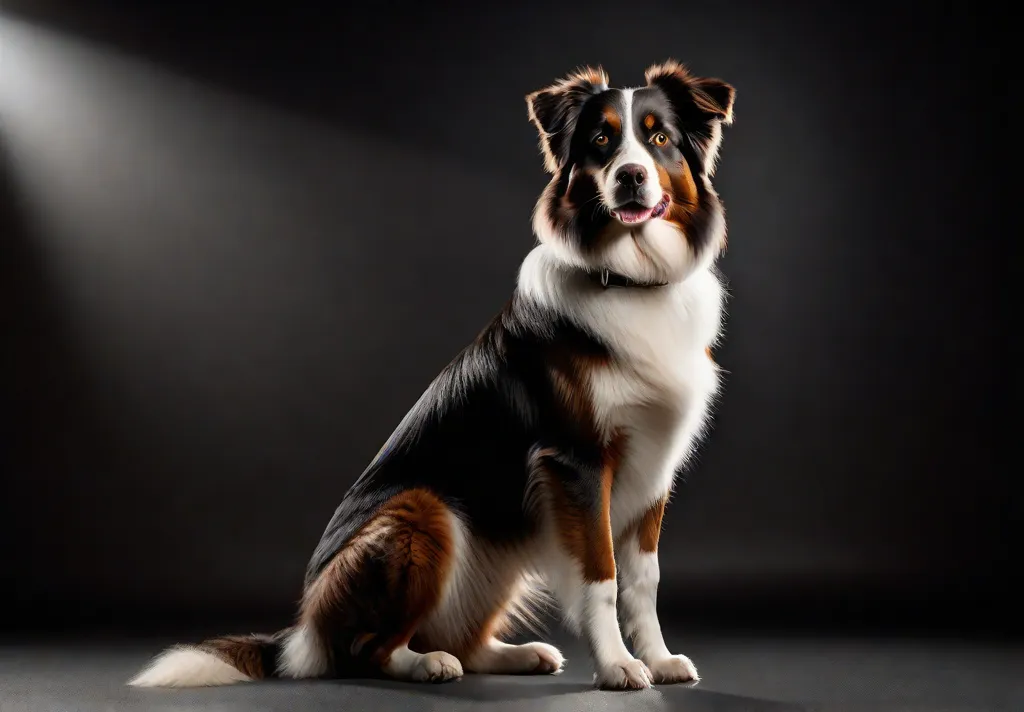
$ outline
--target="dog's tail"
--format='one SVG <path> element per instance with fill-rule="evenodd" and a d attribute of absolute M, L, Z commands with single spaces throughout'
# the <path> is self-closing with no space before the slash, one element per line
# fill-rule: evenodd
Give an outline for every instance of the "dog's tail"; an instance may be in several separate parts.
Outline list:
<path fill-rule="evenodd" d="M 327 656 L 302 626 L 283 630 L 273 635 L 253 634 L 212 638 L 197 645 L 176 645 L 162 652 L 127 684 L 137 687 L 201 687 L 226 685 L 275 677 L 316 677 L 326 673 Z"/>

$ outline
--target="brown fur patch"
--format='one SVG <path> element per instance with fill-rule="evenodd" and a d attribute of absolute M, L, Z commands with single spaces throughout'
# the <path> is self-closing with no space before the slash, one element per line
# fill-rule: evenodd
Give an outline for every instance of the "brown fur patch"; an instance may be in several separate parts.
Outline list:
<path fill-rule="evenodd" d="M 566 367 L 552 366 L 550 372 L 553 386 L 556 394 L 572 422 L 579 424 L 590 433 L 596 431 L 596 423 L 592 404 L 583 372 L 575 363 L 575 359 L 571 359 Z"/>
<path fill-rule="evenodd" d="M 674 60 L 667 60 L 666 62 L 652 65 L 645 70 L 645 79 L 649 84 L 663 77 L 672 76 L 678 77 L 681 81 L 688 82 L 694 79 L 688 68 L 681 63 Z"/>
<path fill-rule="evenodd" d="M 610 106 L 606 106 L 603 111 L 604 118 L 608 125 L 617 133 L 621 132 L 621 118 L 615 109 Z"/>
<path fill-rule="evenodd" d="M 644 118 L 644 123 L 645 127 L 649 130 L 653 128 L 656 122 L 656 118 L 653 114 L 649 114 Z"/>
<path fill-rule="evenodd" d="M 487 618 L 480 627 L 479 634 L 475 640 L 464 647 L 474 650 L 492 638 L 500 638 L 511 630 L 512 622 L 506 612 L 507 600 L 506 604 L 493 611 Z"/>
<path fill-rule="evenodd" d="M 624 529 L 620 535 L 619 544 L 621 545 L 635 537 L 639 551 L 643 553 L 653 553 L 657 551 L 664 514 L 668 499 L 667 495 L 653 504 L 642 514 Z"/>
<path fill-rule="evenodd" d="M 671 195 L 671 203 L 667 214 L 664 219 L 685 232 L 689 226 L 692 216 L 698 211 L 699 201 L 697 186 L 691 170 L 687 162 L 683 160 L 680 164 L 680 171 L 676 173 L 671 173 L 660 164 L 657 168 L 661 187 Z"/>
<path fill-rule="evenodd" d="M 584 582 L 596 582 L 614 580 L 616 573 L 610 515 L 611 492 L 615 474 L 621 461 L 626 439 L 622 436 L 616 436 L 606 447 L 597 496 L 598 503 L 596 510 L 582 507 L 570 497 L 557 477 L 549 478 L 555 524 L 562 543 L 567 553 L 581 564 Z"/>
<path fill-rule="evenodd" d="M 420 622 L 438 605 L 453 562 L 453 542 L 448 507 L 435 495 L 424 489 L 413 489 L 396 495 L 382 505 L 376 514 L 333 559 L 306 590 L 301 609 L 301 622 L 317 630 L 328 640 L 362 644 L 361 657 L 378 666 L 384 664 L 393 649 L 409 642 Z"/>
<path fill-rule="evenodd" d="M 224 636 L 204 641 L 200 647 L 213 653 L 252 679 L 264 679 L 270 671 L 265 670 L 264 663 L 264 650 L 274 643 L 273 637 L 261 635 L 250 635 L 248 636 Z"/>
<path fill-rule="evenodd" d="M 644 553 L 653 553 L 657 551 L 666 503 L 666 499 L 662 499 L 647 510 L 638 522 L 637 532 L 640 551 Z"/>
<path fill-rule="evenodd" d="M 549 372 L 555 394 L 566 411 L 566 416 L 570 422 L 575 423 L 588 438 L 599 440 L 600 435 L 593 406 L 590 388 L 590 378 L 594 372 L 609 365 L 610 359 L 606 354 L 591 353 L 587 354 L 573 353 L 570 348 L 559 348 L 548 353 Z"/>
<path fill-rule="evenodd" d="M 574 84 L 580 81 L 585 81 L 595 86 L 606 85 L 610 82 L 607 74 L 601 66 L 593 67 L 585 66 L 577 69 L 560 82 L 560 84 Z"/>
<path fill-rule="evenodd" d="M 705 350 L 707 356 L 709 360 L 711 360 L 713 364 L 715 362 L 712 350 L 710 346 L 708 346 Z"/>

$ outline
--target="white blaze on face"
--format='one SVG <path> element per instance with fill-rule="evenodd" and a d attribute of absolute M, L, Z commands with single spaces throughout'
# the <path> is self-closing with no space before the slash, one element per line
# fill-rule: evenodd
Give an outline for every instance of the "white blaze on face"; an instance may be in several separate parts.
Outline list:
<path fill-rule="evenodd" d="M 621 117 L 621 141 L 612 160 L 606 169 L 601 184 L 602 199 L 609 208 L 616 207 L 615 193 L 618 185 L 617 176 L 624 167 L 631 164 L 640 165 L 646 172 L 646 179 L 640 192 L 640 200 L 645 207 L 652 208 L 661 201 L 663 194 L 658 178 L 656 164 L 646 145 L 638 138 L 633 116 L 633 105 L 634 89 L 623 89 L 622 93 L 624 106 Z"/>

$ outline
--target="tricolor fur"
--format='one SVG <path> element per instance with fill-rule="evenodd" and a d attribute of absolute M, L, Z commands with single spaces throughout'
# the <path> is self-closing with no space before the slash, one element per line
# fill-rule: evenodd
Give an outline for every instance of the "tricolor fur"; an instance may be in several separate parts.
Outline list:
<path fill-rule="evenodd" d="M 691 661 L 666 649 L 656 611 L 658 533 L 674 480 L 702 433 L 720 378 L 709 351 L 720 334 L 724 294 L 713 265 L 725 243 L 725 214 L 711 183 L 723 125 L 731 122 L 734 90 L 722 81 L 695 77 L 679 64 L 671 62 L 648 69 L 646 87 L 611 90 L 603 70 L 587 68 L 527 97 L 528 114 L 539 133 L 546 168 L 553 176 L 536 205 L 534 227 L 538 242 L 521 266 L 516 290 L 502 311 L 435 379 L 343 499 L 309 562 L 301 607 L 294 626 L 273 636 L 228 637 L 166 651 L 132 682 L 145 687 L 223 684 L 271 676 L 302 678 L 377 673 L 405 680 L 448 680 L 468 672 L 555 673 L 564 665 L 560 652 L 543 642 L 516 646 L 500 642 L 503 634 L 529 614 L 542 589 L 550 592 L 589 646 L 599 687 L 632 688 L 697 679 Z"/>

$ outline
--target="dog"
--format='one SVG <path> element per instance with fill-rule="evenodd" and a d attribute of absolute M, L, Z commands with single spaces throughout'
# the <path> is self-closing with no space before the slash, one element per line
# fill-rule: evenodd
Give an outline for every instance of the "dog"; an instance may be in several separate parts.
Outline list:
<path fill-rule="evenodd" d="M 308 564 L 299 611 L 293 626 L 276 634 L 219 637 L 194 646 L 175 646 L 159 655 L 128 684 L 144 687 L 220 685 L 268 677 L 313 678 L 368 674 L 409 681 L 445 682 L 471 673 L 554 674 L 563 670 L 564 656 L 553 646 L 539 642 L 513 645 L 501 640 L 518 623 L 529 621 L 548 594 L 558 603 L 568 624 L 587 644 L 600 689 L 630 689 L 699 680 L 692 660 L 665 647 L 656 607 L 659 537 L 665 508 L 678 473 L 703 436 L 720 387 L 720 371 L 711 354 L 723 329 L 725 290 L 715 263 L 727 244 L 724 208 L 711 183 L 724 126 L 732 122 L 735 88 L 721 80 L 694 76 L 684 65 L 670 61 L 647 68 L 645 87 L 613 89 L 603 68 L 585 67 L 526 97 L 529 119 L 537 130 L 545 168 L 552 175 L 532 214 L 537 243 L 521 264 L 514 294 L 497 316 L 432 382 L 339 504 Z"/>

